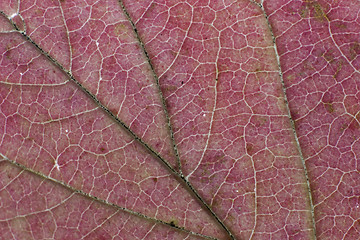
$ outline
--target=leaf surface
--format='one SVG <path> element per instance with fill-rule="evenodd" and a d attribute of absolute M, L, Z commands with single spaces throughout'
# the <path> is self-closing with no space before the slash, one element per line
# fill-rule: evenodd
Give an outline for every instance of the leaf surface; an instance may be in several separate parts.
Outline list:
<path fill-rule="evenodd" d="M 359 2 L 347 1 L 329 3 L 325 1 L 121 1 L 35 1 L 0 2 L 0 82 L 0 152 L 1 156 L 0 195 L 0 234 L 3 239 L 300 239 L 357 239 L 359 235 L 359 168 L 357 163 L 360 155 L 360 87 Z"/>

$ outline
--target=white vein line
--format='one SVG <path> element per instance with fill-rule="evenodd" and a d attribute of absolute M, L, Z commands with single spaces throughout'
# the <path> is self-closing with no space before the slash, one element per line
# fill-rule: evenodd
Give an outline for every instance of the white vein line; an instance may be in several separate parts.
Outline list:
<path fill-rule="evenodd" d="M 111 207 L 115 208 L 118 212 L 124 212 L 141 219 L 155 222 L 155 224 L 161 224 L 165 226 L 169 226 L 169 223 L 165 222 L 165 221 L 150 217 L 140 212 L 137 212 L 117 205 L 117 204 L 109 202 L 105 200 L 92 195 L 81 190 L 77 189 L 66 183 L 49 176 L 33 170 L 21 164 L 11 160 L 1 153 L 0 154 L 0 162 L 5 161 L 19 168 L 24 172 L 25 171 L 43 179 L 45 181 L 49 181 L 58 184 L 66 189 L 73 191 L 69 196 L 57 205 L 58 207 L 73 196 L 78 195 L 90 199 L 94 202 L 100 203 L 105 205 Z M 178 230 L 178 231 L 187 233 L 195 236 L 199 236 L 203 238 L 208 239 L 216 240 L 215 238 L 202 234 L 188 230 L 183 227 L 175 227 L 174 229 Z M 52 207 L 44 211 L 34 212 L 30 214 L 32 215 L 37 213 L 48 212 L 52 212 L 48 210 L 51 210 L 57 206 Z M 23 217 L 28 215 L 19 215 L 15 217 Z M 8 218 L 4 220 L 9 220 Z"/>
<path fill-rule="evenodd" d="M 14 22 L 11 21 L 12 24 L 19 33 L 26 38 L 26 40 L 33 44 L 38 50 L 60 69 L 82 90 L 101 108 L 113 119 L 120 125 L 136 140 L 159 159 L 173 174 L 179 177 L 179 181 L 181 178 L 189 189 L 197 198 L 228 234 L 232 240 L 234 237 L 231 232 L 228 228 L 220 219 L 211 208 L 203 199 L 196 190 L 186 178 L 180 173 L 174 170 L 170 164 L 158 153 L 155 151 L 139 137 L 123 122 L 109 110 L 88 90 L 78 81 L 75 78 L 70 71 L 66 70 L 65 68 L 46 52 L 29 37 L 24 31 L 20 31 Z M 167 225 L 170 225 L 163 221 L 151 218 L 141 213 L 137 212 L 121 207 L 98 198 L 80 190 L 74 188 L 67 184 L 55 179 L 30 169 L 23 165 L 14 161 L 7 159 L 11 163 L 21 168 L 47 179 L 60 184 L 65 187 L 71 189 L 71 190 L 80 194 L 94 199 L 105 204 L 110 205 L 129 213 L 143 218 L 148 219 Z M 119 3 L 121 6 L 128 19 L 131 23 L 136 33 L 136 28 L 131 20 L 129 15 L 125 9 L 123 3 L 119 0 Z M 212 239 L 211 237 L 205 236 L 180 228 L 182 230 L 198 236 L 201 236 Z M 141 44 L 143 48 L 143 44 L 139 37 L 138 39 Z M 0 11 L 1 14 L 7 17 L 1 10 Z M 218 77 L 218 70 L 216 73 Z M 214 108 L 215 110 L 216 105 L 215 103 Z M 220 50 L 220 46 L 218 52 L 218 54 Z"/>
<path fill-rule="evenodd" d="M 147 239 L 148 235 L 152 232 L 156 225 L 156 223 L 154 223 L 151 227 L 151 228 L 145 235 L 142 239 Z"/>
<path fill-rule="evenodd" d="M 338 50 L 341 54 L 346 60 L 350 66 L 354 69 L 355 72 L 360 73 L 360 71 L 355 68 L 354 66 L 349 60 L 340 48 L 336 42 L 333 37 L 333 33 L 332 33 L 330 25 L 330 21 L 326 15 L 324 16 L 325 18 L 328 22 L 328 27 L 329 35 L 331 36 L 329 36 L 334 44 L 334 45 Z"/>
<path fill-rule="evenodd" d="M 219 33 L 218 41 L 219 47 L 216 59 L 215 58 L 216 72 L 215 82 L 214 91 L 214 103 L 213 108 L 211 114 L 210 124 L 206 142 L 202 155 L 197 165 L 192 172 L 191 172 L 186 176 L 186 180 L 187 179 L 197 170 L 201 163 L 208 148 L 210 137 L 212 130 L 216 108 L 217 102 L 217 88 L 219 73 L 218 65 L 217 64 L 219 57 L 219 55 L 221 50 L 220 35 L 220 31 Z"/>
<path fill-rule="evenodd" d="M 21 170 L 17 175 L 12 178 L 9 182 L 2 186 L 2 188 L 0 188 L 0 191 L 6 190 L 6 188 L 12 184 L 25 170 Z M 0 162 L 6 161 L 6 159 L 1 159 Z M 2 219 L 1 219 L 0 222 L 4 220 Z"/>
<path fill-rule="evenodd" d="M 41 86 L 50 87 L 61 86 L 66 84 L 70 81 L 69 80 L 65 80 L 64 82 L 52 84 L 35 83 L 34 84 L 22 83 L 13 83 L 9 82 L 1 81 L 0 82 L 1 83 L 5 85 L 14 86 Z"/>
<path fill-rule="evenodd" d="M 101 227 L 112 218 L 117 214 L 118 214 L 120 210 L 118 210 L 116 211 L 105 219 L 104 220 L 104 221 L 99 224 L 94 228 L 84 235 L 83 235 L 81 239 L 84 239 L 85 238 L 93 232 L 94 232 Z"/>
<path fill-rule="evenodd" d="M 60 0 L 58 0 L 59 6 L 62 16 L 63 22 L 64 22 L 64 26 L 66 30 L 66 35 L 68 40 L 69 46 L 69 70 L 71 73 L 72 69 L 72 48 L 70 40 L 69 31 L 69 30 L 66 23 L 64 14 L 63 9 L 61 5 Z"/>
<path fill-rule="evenodd" d="M 192 11 L 191 14 L 191 19 L 188 29 L 187 28 L 186 33 L 183 39 L 184 39 L 179 48 L 179 50 L 177 54 L 173 60 L 171 64 L 169 64 L 169 66 L 166 70 L 165 69 L 163 73 L 158 76 L 159 79 L 173 66 L 175 62 L 178 58 L 180 55 L 181 50 L 184 44 L 184 43 L 188 37 L 189 31 L 193 23 L 194 13 L 194 9 L 192 5 L 191 8 Z"/>
<path fill-rule="evenodd" d="M 290 124 L 296 144 L 296 148 L 297 148 L 302 165 L 303 166 L 304 176 L 306 180 L 306 186 L 308 193 L 308 198 L 310 209 L 311 222 L 313 231 L 313 238 L 316 239 L 316 227 L 314 211 L 313 199 L 311 194 L 311 190 L 307 167 L 306 166 L 304 157 L 302 151 L 297 133 L 295 127 L 295 123 L 291 116 L 290 109 L 287 97 L 285 84 L 284 82 L 280 59 L 276 43 L 276 38 L 274 34 L 268 18 L 269 17 L 266 12 L 264 7 L 261 3 L 253 2 L 260 7 L 264 16 L 273 41 L 273 45 L 277 63 L 278 67 L 280 82 L 282 87 L 284 100 L 285 100 L 286 111 L 289 119 Z M 255 224 L 257 219 L 258 214 L 255 218 Z M 254 236 L 252 233 L 250 239 Z M 253 230 L 255 230 L 256 224 Z M 256 188 L 256 183 L 254 187 Z M 256 189 L 255 193 L 256 195 Z"/>

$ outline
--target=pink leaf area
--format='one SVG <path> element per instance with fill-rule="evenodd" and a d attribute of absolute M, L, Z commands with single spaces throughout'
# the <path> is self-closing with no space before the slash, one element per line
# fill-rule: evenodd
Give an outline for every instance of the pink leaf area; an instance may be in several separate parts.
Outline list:
<path fill-rule="evenodd" d="M 0 0 L 0 239 L 218 239 L 350 239 L 360 239 L 360 61 L 360 2 L 355 0 L 334 1 L 290 0 L 140 0 L 58 0 Z"/>

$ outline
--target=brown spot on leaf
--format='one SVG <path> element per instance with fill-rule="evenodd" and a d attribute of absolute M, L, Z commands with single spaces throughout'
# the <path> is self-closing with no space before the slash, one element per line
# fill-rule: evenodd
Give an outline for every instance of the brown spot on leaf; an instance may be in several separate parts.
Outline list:
<path fill-rule="evenodd" d="M 301 9 L 300 9 L 299 13 L 302 18 L 305 18 L 309 16 L 309 15 L 322 22 L 329 21 L 329 19 L 324 10 L 324 9 L 321 4 L 316 1 L 306 0 L 307 1 L 303 1 L 307 4 Z"/>
<path fill-rule="evenodd" d="M 127 27 L 123 24 L 120 23 L 120 24 L 115 25 L 114 32 L 115 36 L 121 35 L 122 34 L 127 31 Z"/>
<path fill-rule="evenodd" d="M 347 29 L 347 25 L 342 22 L 334 22 L 336 23 L 332 23 L 334 27 L 334 28 L 343 29 L 343 30 Z"/>
<path fill-rule="evenodd" d="M 333 78 L 336 79 L 338 75 L 342 68 L 343 64 L 342 60 L 338 60 L 337 62 L 336 60 L 336 71 L 333 75 Z"/>
<path fill-rule="evenodd" d="M 8 59 L 12 59 L 12 51 L 11 50 L 12 46 L 6 46 L 6 51 L 3 55 Z"/>
<path fill-rule="evenodd" d="M 343 131 L 347 129 L 348 128 L 348 124 L 345 123 L 341 125 L 340 130 L 341 131 Z"/>
<path fill-rule="evenodd" d="M 165 92 L 170 92 L 171 93 L 177 90 L 178 87 L 173 85 L 169 85 L 164 87 L 161 89 Z"/>
<path fill-rule="evenodd" d="M 324 53 L 323 53 L 322 57 L 328 62 L 330 63 L 334 61 L 334 55 L 332 50 L 328 51 Z"/>
<path fill-rule="evenodd" d="M 254 146 L 253 145 L 248 143 L 247 145 L 246 143 L 246 150 L 247 152 L 250 156 L 254 154 Z"/>
<path fill-rule="evenodd" d="M 353 60 L 360 54 L 360 43 L 356 42 L 354 44 L 353 42 L 350 46 L 350 59 Z"/>
<path fill-rule="evenodd" d="M 324 105 L 326 109 L 329 113 L 333 113 L 334 111 L 334 107 L 332 103 L 324 103 Z"/>
<path fill-rule="evenodd" d="M 305 7 L 302 7 L 299 11 L 300 16 L 303 18 L 307 18 L 309 15 L 309 10 L 307 6 L 303 6 Z"/>
<path fill-rule="evenodd" d="M 170 226 L 174 227 L 178 227 L 178 221 L 176 219 L 172 218 L 169 223 L 170 225 Z"/>
<path fill-rule="evenodd" d="M 311 8 L 313 9 L 313 13 L 315 18 L 321 21 L 329 21 L 329 20 L 322 6 L 317 2 L 314 2 L 310 4 Z"/>

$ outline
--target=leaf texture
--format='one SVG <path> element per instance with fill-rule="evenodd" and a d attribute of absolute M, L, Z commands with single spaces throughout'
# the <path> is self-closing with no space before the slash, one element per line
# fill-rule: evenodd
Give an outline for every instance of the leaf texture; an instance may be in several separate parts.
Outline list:
<path fill-rule="evenodd" d="M 160 1 L 69 0 L 51 1 L 14 0 L 0 3 L 0 157 L 0 239 L 356 239 L 360 237 L 359 221 L 360 95 L 360 22 L 358 18 L 360 3 L 356 1 L 215 1 Z"/>

